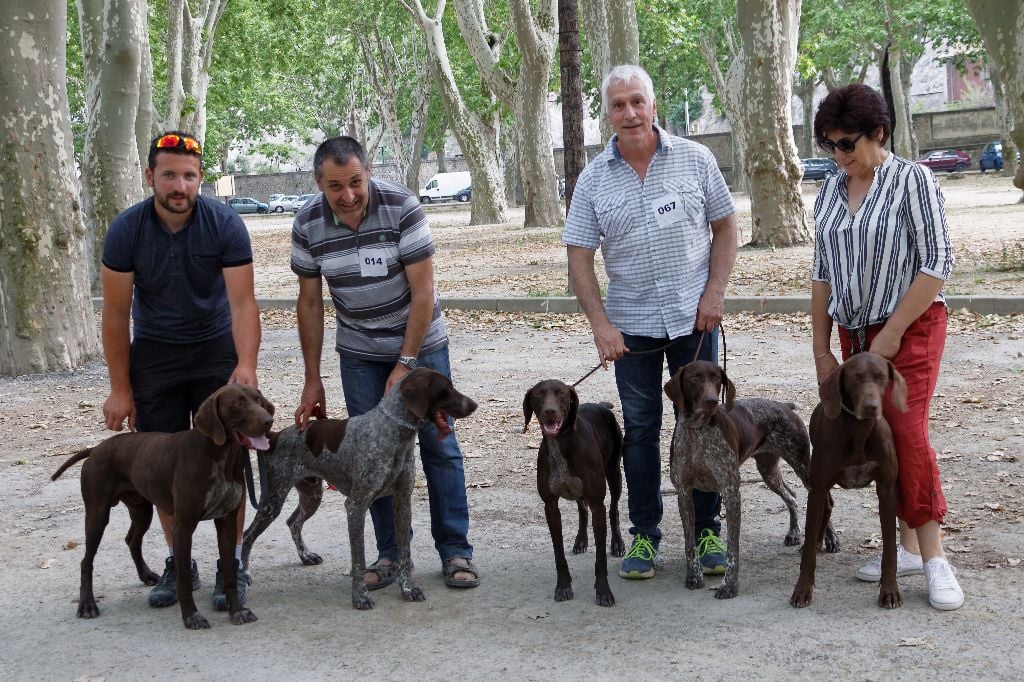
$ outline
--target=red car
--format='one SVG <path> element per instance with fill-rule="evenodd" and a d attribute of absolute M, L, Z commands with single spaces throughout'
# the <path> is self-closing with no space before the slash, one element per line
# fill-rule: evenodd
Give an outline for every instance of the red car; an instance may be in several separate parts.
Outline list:
<path fill-rule="evenodd" d="M 930 168 L 934 171 L 943 170 L 951 172 L 955 171 L 959 172 L 969 167 L 971 163 L 971 158 L 969 154 L 959 150 L 954 151 L 950 150 L 937 150 L 918 160 L 917 162 Z"/>

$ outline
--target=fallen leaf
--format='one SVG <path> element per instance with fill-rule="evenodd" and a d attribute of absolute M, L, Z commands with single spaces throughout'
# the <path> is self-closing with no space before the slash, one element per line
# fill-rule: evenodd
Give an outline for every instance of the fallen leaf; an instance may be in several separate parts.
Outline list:
<path fill-rule="evenodd" d="M 37 568 L 43 569 L 47 569 L 51 567 L 55 563 L 55 559 L 51 558 L 43 559 L 36 562 Z"/>
<path fill-rule="evenodd" d="M 1016 567 L 1021 564 L 1021 559 L 1017 558 L 1007 558 L 1007 562 L 1008 566 L 1012 567 Z"/>
<path fill-rule="evenodd" d="M 69 540 L 63 547 L 64 550 L 70 550 L 74 549 L 78 546 L 77 542 L 73 540 Z"/>
<path fill-rule="evenodd" d="M 917 647 L 919 646 L 931 649 L 935 646 L 930 637 L 912 637 L 900 639 L 896 646 L 900 647 Z"/>

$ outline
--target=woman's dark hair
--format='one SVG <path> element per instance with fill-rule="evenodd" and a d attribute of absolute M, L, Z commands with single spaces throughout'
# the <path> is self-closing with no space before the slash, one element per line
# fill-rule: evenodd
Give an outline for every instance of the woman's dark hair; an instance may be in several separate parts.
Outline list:
<path fill-rule="evenodd" d="M 365 150 L 359 142 L 350 136 L 336 136 L 325 140 L 319 145 L 315 153 L 313 163 L 315 177 L 321 177 L 323 162 L 327 159 L 331 159 L 336 165 L 345 166 L 353 156 L 359 160 L 364 169 L 368 169 L 368 162 Z"/>
<path fill-rule="evenodd" d="M 869 134 L 880 127 L 884 130 L 881 142 L 883 146 L 891 134 L 892 126 L 888 105 L 882 95 L 869 86 L 857 83 L 839 88 L 829 93 L 820 103 L 814 119 L 814 134 L 816 142 L 820 144 L 826 138 L 826 134 L 835 131 L 854 133 L 859 132 Z"/>

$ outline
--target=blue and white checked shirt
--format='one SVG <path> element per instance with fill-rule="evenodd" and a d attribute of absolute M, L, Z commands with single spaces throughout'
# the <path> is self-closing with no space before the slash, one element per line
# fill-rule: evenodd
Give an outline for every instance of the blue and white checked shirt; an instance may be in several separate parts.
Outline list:
<path fill-rule="evenodd" d="M 954 261 L 943 205 L 944 198 L 931 170 L 919 164 L 889 154 L 884 162 L 876 169 L 874 179 L 857 213 L 850 217 L 846 173 L 842 172 L 826 180 L 815 202 L 815 244 L 812 280 L 827 282 L 831 288 L 828 309 L 830 316 L 843 327 L 854 329 L 884 321 L 892 314 L 918 272 L 943 280 L 949 279 Z M 936 300 L 945 301 L 940 291 Z"/>
<path fill-rule="evenodd" d="M 711 237 L 709 223 L 734 213 L 733 201 L 713 155 L 704 145 L 670 135 L 656 126 L 659 137 L 657 149 L 643 181 L 619 154 L 614 135 L 605 149 L 584 169 L 575 188 L 562 239 L 564 244 L 592 249 L 601 248 L 609 281 L 605 309 L 611 323 L 623 333 L 658 338 L 675 338 L 693 333 L 696 322 L 697 307 L 709 276 Z"/>

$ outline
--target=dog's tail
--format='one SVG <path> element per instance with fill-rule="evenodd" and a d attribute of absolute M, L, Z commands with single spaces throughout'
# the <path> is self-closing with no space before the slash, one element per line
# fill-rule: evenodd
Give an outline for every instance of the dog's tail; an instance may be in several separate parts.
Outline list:
<path fill-rule="evenodd" d="M 76 463 L 88 457 L 92 451 L 92 447 L 78 452 L 73 455 L 51 476 L 51 480 L 55 480 L 60 477 L 63 472 Z"/>

